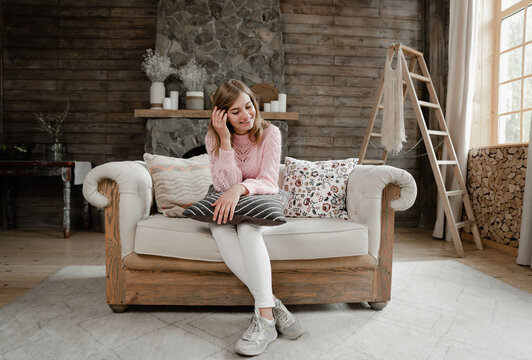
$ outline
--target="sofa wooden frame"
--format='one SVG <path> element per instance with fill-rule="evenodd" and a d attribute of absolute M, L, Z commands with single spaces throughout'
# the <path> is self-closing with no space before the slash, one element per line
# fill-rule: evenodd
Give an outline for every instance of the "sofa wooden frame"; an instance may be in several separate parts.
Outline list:
<path fill-rule="evenodd" d="M 119 193 L 117 183 L 106 178 L 98 184 L 99 192 L 109 199 L 109 204 L 105 209 L 106 288 L 107 302 L 114 312 L 124 312 L 129 305 L 253 305 L 253 299 L 247 288 L 234 276 L 224 263 L 184 260 L 153 256 L 131 254 L 122 259 L 119 225 Z M 389 203 L 400 196 L 400 187 L 394 184 L 389 184 L 382 190 L 381 213 L 380 246 L 377 259 L 370 255 L 350 257 L 312 260 L 294 260 L 272 261 L 272 278 L 274 294 L 286 304 L 311 304 L 344 302 L 349 303 L 367 302 L 376 310 L 382 309 L 390 299 L 395 212 Z"/>

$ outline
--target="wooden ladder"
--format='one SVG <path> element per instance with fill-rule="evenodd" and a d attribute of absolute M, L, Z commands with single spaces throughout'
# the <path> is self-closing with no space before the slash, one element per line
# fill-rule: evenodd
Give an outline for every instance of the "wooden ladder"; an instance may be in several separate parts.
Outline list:
<path fill-rule="evenodd" d="M 459 257 L 465 257 L 460 236 L 459 229 L 466 226 L 471 226 L 476 247 L 482 251 L 483 246 L 468 194 L 463 176 L 458 163 L 457 158 L 438 98 L 422 53 L 399 43 L 391 45 L 388 50 L 386 63 L 391 62 L 396 55 L 398 61 L 402 61 L 403 75 L 403 99 L 408 94 L 412 102 L 416 117 L 429 158 L 431 166 L 437 185 L 439 195 L 443 205 L 446 218 L 449 226 L 456 251 Z M 379 85 L 364 138 L 359 157 L 359 163 L 379 165 L 386 163 L 387 153 L 385 148 L 382 155 L 379 159 L 365 159 L 367 149 L 372 137 L 382 137 L 382 133 L 372 132 L 379 109 L 385 109 L 381 103 L 384 89 L 384 72 L 382 73 Z M 462 222 L 456 222 L 452 212 L 450 201 L 452 196 L 461 196 L 467 215 L 467 220 Z M 452 166 L 454 170 L 454 175 L 459 188 L 455 190 L 447 190 L 442 175 L 441 166 Z M 444 137 L 448 159 L 438 159 L 430 136 Z M 435 111 L 440 129 L 428 129 L 422 112 L 421 107 L 426 107 Z M 430 98 L 429 102 L 419 100 L 412 80 L 417 80 L 426 84 Z M 415 72 L 417 63 L 421 71 L 421 75 Z M 398 56 L 399 48 L 405 56 Z M 406 57 L 411 57 L 407 65 Z"/>

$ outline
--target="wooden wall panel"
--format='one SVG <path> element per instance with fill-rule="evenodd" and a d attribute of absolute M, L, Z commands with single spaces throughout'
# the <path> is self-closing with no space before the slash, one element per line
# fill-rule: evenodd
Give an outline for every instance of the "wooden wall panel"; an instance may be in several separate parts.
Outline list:
<path fill-rule="evenodd" d="M 420 0 L 373 0 L 359 1 L 337 0 L 317 0 L 307 1 L 281 0 L 281 10 L 283 17 L 283 44 L 285 52 L 285 81 L 288 97 L 288 110 L 300 112 L 300 120 L 289 124 L 288 155 L 310 160 L 333 159 L 358 156 L 383 67 L 388 45 L 399 42 L 423 51 L 424 37 L 424 2 Z M 408 153 L 389 158 L 388 164 L 405 169 L 419 179 L 419 155 L 425 152 L 422 146 Z M 410 104 L 405 104 L 405 122 L 408 141 L 405 150 L 414 145 L 420 136 L 415 116 Z M 417 201 L 412 210 L 396 214 L 398 225 L 417 226 L 419 219 L 419 204 Z M 378 151 L 370 144 L 369 157 Z M 379 140 L 372 140 L 377 146 Z M 380 121 L 375 125 L 380 126 Z"/>
<path fill-rule="evenodd" d="M 70 101 L 71 111 L 64 125 L 64 140 L 67 144 L 69 159 L 90 161 L 97 165 L 110 161 L 142 158 L 144 144 L 144 120 L 133 118 L 133 109 L 147 107 L 149 99 L 149 81 L 139 67 L 146 49 L 155 47 L 157 0 L 64 0 L 58 1 L 2 0 L 3 68 L 3 140 L 9 143 L 28 142 L 36 144 L 32 158 L 44 159 L 45 143 L 52 142 L 50 136 L 38 129 L 33 113 L 59 111 Z M 17 223 L 22 226 L 34 226 L 51 225 L 61 230 L 62 216 L 62 189 L 60 180 L 26 178 L 17 183 Z M 76 185 L 73 189 L 72 223 L 75 228 L 80 226 L 81 202 L 81 187 Z"/>
<path fill-rule="evenodd" d="M 427 19 L 424 24 L 425 29 L 424 34 L 425 38 L 424 49 L 425 58 L 430 71 L 434 86 L 437 95 L 441 106 L 445 114 L 446 95 L 447 91 L 448 59 L 448 50 L 449 12 L 450 0 L 424 0 L 425 8 Z M 422 157 L 420 165 L 421 170 L 420 185 L 419 202 L 424 211 L 420 213 L 419 227 L 426 229 L 432 229 L 436 221 L 436 209 L 438 194 L 436 183 L 428 157 Z M 425 111 L 426 121 L 429 129 L 438 129 L 439 127 L 435 111 Z M 435 145 L 443 140 L 440 138 L 434 138 Z M 426 90 L 424 95 L 427 99 L 429 96 Z M 441 146 L 437 152 L 441 154 Z"/>
<path fill-rule="evenodd" d="M 146 48 L 155 48 L 157 0 L 2 0 L 2 53 L 4 94 L 2 111 L 4 118 L 2 123 L 4 140 L 8 142 L 35 141 L 35 158 L 44 158 L 44 144 L 52 139 L 38 129 L 32 112 L 62 111 L 67 101 L 71 101 L 71 112 L 65 126 L 65 139 L 71 159 L 92 161 L 96 165 L 110 161 L 141 158 L 144 144 L 144 120 L 133 118 L 133 109 L 148 107 L 149 82 L 140 69 L 140 63 Z M 313 160 L 358 156 L 388 45 L 399 41 L 416 48 L 423 49 L 424 0 L 367 0 L 361 1 L 339 0 L 281 0 L 283 23 L 283 44 L 285 52 L 285 82 L 288 95 L 288 110 L 300 112 L 300 121 L 290 123 L 288 143 L 289 155 Z M 419 155 L 425 151 L 419 147 L 407 154 L 389 158 L 389 163 L 406 169 L 419 179 Z M 419 136 L 412 109 L 406 106 L 407 148 L 415 144 Z M 397 214 L 398 225 L 418 225 L 420 207 L 417 203 L 411 211 Z M 32 194 L 31 198 L 18 198 L 26 204 L 38 203 L 44 201 L 52 208 L 62 208 L 62 199 L 53 195 L 42 201 Z M 47 213 L 39 223 L 61 224 L 61 217 Z M 32 219 L 19 217 L 20 225 L 34 225 Z M 370 146 L 370 154 L 378 151 Z M 42 186 L 54 187 L 51 182 Z"/>
<path fill-rule="evenodd" d="M 22 1 L 6 0 L 2 6 L 5 40 L 4 47 L 4 125 L 6 142 L 35 142 L 34 158 L 44 158 L 44 144 L 52 139 L 38 129 L 32 112 L 61 111 L 70 100 L 71 110 L 65 125 L 64 140 L 68 146 L 69 159 L 92 161 L 96 165 L 109 161 L 140 158 L 143 151 L 144 121 L 133 117 L 133 109 L 147 106 L 149 82 L 140 69 L 141 56 L 147 48 L 154 48 L 157 6 L 156 0 L 114 1 Z M 111 139 L 106 134 L 115 134 Z"/>

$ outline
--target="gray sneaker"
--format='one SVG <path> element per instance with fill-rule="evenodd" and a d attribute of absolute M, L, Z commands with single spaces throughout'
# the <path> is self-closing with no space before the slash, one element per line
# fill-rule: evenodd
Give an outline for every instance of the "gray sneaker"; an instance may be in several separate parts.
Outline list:
<path fill-rule="evenodd" d="M 235 352 L 242 355 L 253 356 L 258 355 L 265 351 L 267 345 L 277 339 L 277 332 L 275 326 L 275 321 L 273 324 L 269 324 L 266 320 L 260 316 L 258 309 L 255 309 L 255 313 L 252 319 L 251 324 L 242 337 L 235 346 Z"/>
<path fill-rule="evenodd" d="M 276 326 L 278 331 L 282 334 L 290 339 L 294 340 L 300 337 L 305 331 L 301 325 L 297 320 L 292 313 L 289 312 L 282 302 L 277 298 L 275 301 L 275 306 L 272 310 L 276 321 Z"/>

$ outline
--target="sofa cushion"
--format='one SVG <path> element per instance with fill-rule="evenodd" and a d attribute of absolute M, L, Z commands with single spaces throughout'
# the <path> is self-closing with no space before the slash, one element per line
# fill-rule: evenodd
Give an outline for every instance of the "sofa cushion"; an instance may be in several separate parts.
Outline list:
<path fill-rule="evenodd" d="M 345 219 L 349 219 L 346 209 L 346 194 L 348 179 L 359 159 L 353 158 L 342 160 L 335 160 L 319 161 L 313 162 L 286 157 L 282 189 L 291 193 L 291 195 L 285 210 L 286 216 L 293 217 L 312 217 Z"/>
<path fill-rule="evenodd" d="M 279 194 L 265 195 L 253 195 L 241 196 L 235 208 L 233 219 L 228 221 L 229 224 L 237 224 L 244 221 L 248 221 L 256 223 L 260 225 L 275 226 L 287 223 L 284 214 L 284 209 L 290 195 L 287 191 L 279 190 Z M 219 199 L 222 193 L 215 190 L 211 184 L 206 197 L 198 202 L 193 204 L 186 209 L 181 215 L 200 221 L 213 223 L 214 209 L 213 204 Z"/>
<path fill-rule="evenodd" d="M 202 199 L 205 195 L 212 181 L 210 171 L 210 164 L 208 155 L 201 155 L 188 159 L 176 158 L 165 156 L 145 153 L 143 157 L 147 165 L 152 178 L 158 211 L 164 215 L 170 217 L 182 217 L 182 213 L 186 207 Z"/>
<path fill-rule="evenodd" d="M 264 231 L 263 235 L 271 260 L 297 260 L 364 255 L 368 254 L 368 230 L 366 225 L 338 219 L 287 218 L 287 223 L 282 225 L 268 228 Z M 216 261 L 223 261 L 215 241 L 211 234 L 208 223 L 200 222 L 186 218 L 167 218 L 158 214 L 138 222 L 135 239 L 135 253 L 171 257 L 193 260 Z"/>

